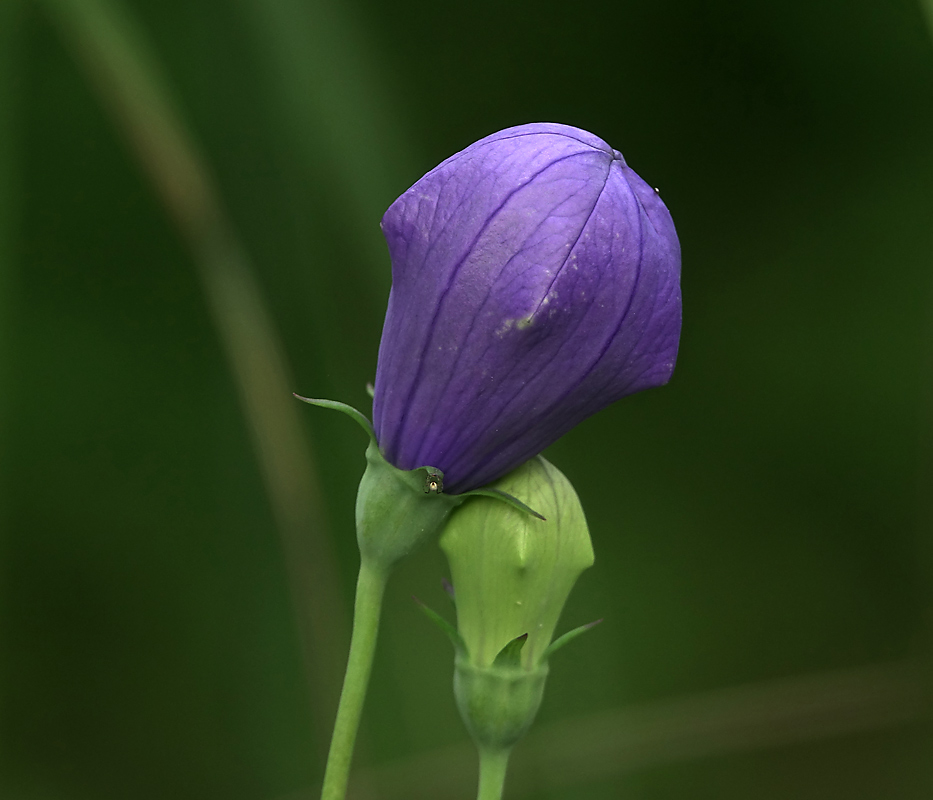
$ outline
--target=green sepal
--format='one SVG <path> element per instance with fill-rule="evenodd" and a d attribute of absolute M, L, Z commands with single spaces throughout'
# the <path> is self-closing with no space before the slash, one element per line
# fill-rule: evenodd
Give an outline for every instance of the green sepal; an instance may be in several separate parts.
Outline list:
<path fill-rule="evenodd" d="M 550 644 L 542 654 L 540 662 L 545 663 L 550 657 L 555 652 L 576 638 L 602 622 L 602 618 L 578 627 L 560 636 Z"/>
<path fill-rule="evenodd" d="M 368 395 L 371 399 L 374 399 L 374 386 L 372 382 L 367 382 L 365 388 Z"/>
<path fill-rule="evenodd" d="M 510 505 L 543 521 L 547 521 L 545 517 L 512 495 L 499 489 L 491 488 L 480 488 L 462 494 L 461 497 L 478 496 L 482 496 L 489 497 L 500 500 Z"/>
<path fill-rule="evenodd" d="M 431 621 L 435 624 L 447 635 L 454 647 L 458 656 L 466 656 L 467 654 L 465 643 L 456 628 L 439 614 L 429 607 L 416 597 L 412 596 L 414 601 Z"/>
<path fill-rule="evenodd" d="M 531 671 L 515 666 L 501 666 L 477 667 L 459 657 L 455 664 L 454 687 L 455 698 L 462 718 L 473 739 L 482 750 L 497 751 L 510 748 L 523 736 L 532 723 L 542 700 L 548 668 L 545 663 Z"/>
<path fill-rule="evenodd" d="M 442 489 L 443 472 L 433 467 L 422 467 L 412 470 L 400 470 L 387 462 L 373 439 L 366 450 L 367 466 L 359 487 L 356 506 L 357 537 L 362 556 L 374 563 L 388 569 L 405 557 L 424 541 L 439 532 L 453 509 L 463 502 L 462 496 L 443 494 Z M 437 483 L 437 490 L 431 490 L 432 481 Z"/>
<path fill-rule="evenodd" d="M 372 424 L 366 416 L 350 405 L 335 401 L 324 399 L 308 398 L 293 393 L 293 396 L 305 403 L 342 412 L 356 421 L 366 432 L 374 443 L 376 439 Z"/>
<path fill-rule="evenodd" d="M 493 663 L 493 667 L 519 667 L 521 663 L 521 652 L 528 638 L 528 633 L 524 633 L 511 641 L 503 647 L 496 657 Z"/>

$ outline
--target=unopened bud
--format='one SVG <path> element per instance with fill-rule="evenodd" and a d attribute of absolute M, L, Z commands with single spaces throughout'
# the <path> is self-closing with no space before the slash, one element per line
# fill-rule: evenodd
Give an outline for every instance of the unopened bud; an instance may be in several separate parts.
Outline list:
<path fill-rule="evenodd" d="M 444 529 L 440 542 L 450 565 L 455 592 L 459 638 L 462 646 L 457 658 L 455 688 L 458 705 L 467 726 L 479 745 L 493 750 L 511 747 L 530 725 L 539 707 L 547 671 L 548 648 L 566 599 L 582 571 L 593 564 L 594 557 L 584 513 L 572 485 L 559 470 L 543 458 L 538 456 L 490 486 L 514 496 L 543 516 L 543 520 L 493 498 L 474 497 L 453 512 Z"/>

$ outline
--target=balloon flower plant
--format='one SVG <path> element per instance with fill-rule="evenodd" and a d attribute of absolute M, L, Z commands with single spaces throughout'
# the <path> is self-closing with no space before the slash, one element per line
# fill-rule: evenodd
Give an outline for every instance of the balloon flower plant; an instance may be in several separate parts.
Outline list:
<path fill-rule="evenodd" d="M 437 536 L 450 564 L 457 610 L 457 629 L 428 610 L 455 643 L 455 700 L 480 753 L 479 800 L 501 798 L 509 751 L 531 723 L 540 704 L 550 653 L 584 629 L 551 640 L 561 609 L 578 575 L 594 561 L 583 509 L 568 478 L 538 454 L 582 420 L 628 394 L 667 383 L 675 366 L 681 325 L 680 247 L 671 216 L 658 194 L 629 167 L 620 153 L 590 133 L 566 125 L 543 123 L 513 127 L 481 139 L 427 173 L 391 205 L 381 222 L 392 262 L 392 284 L 379 352 L 371 421 L 356 409 L 334 401 L 300 398 L 350 414 L 366 430 L 370 440 L 356 504 L 356 526 L 361 558 L 349 658 L 323 784 L 322 800 L 341 800 L 345 797 L 353 748 L 373 659 L 384 588 L 392 568 L 424 541 Z"/>

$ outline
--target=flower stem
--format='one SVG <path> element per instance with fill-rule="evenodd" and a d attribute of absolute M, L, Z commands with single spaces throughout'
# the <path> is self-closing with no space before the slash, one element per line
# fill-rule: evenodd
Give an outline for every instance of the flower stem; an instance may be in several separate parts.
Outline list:
<path fill-rule="evenodd" d="M 503 791 L 510 749 L 503 749 L 493 750 L 481 748 L 479 752 L 479 784 L 477 800 L 501 800 Z"/>
<path fill-rule="evenodd" d="M 353 627 L 348 661 L 322 787 L 321 800 L 343 800 L 346 793 L 353 751 L 374 656 L 383 597 L 389 569 L 375 565 L 364 557 L 361 563 L 356 592 Z"/>

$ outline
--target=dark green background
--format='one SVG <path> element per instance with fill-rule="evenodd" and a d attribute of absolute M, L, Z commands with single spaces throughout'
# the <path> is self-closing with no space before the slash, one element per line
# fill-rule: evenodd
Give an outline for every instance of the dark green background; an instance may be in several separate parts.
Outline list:
<path fill-rule="evenodd" d="M 585 128 L 606 139 L 666 199 L 683 243 L 684 326 L 679 363 L 670 386 L 627 399 L 578 427 L 548 453 L 579 489 L 598 556 L 567 605 L 562 629 L 603 616 L 605 623 L 556 657 L 535 738 L 519 746 L 507 796 L 544 799 L 684 798 L 907 799 L 933 797 L 933 743 L 923 685 L 930 670 L 933 378 L 933 45 L 921 6 L 909 1 L 794 0 L 781 4 L 688 0 L 557 3 L 295 0 L 125 0 L 110 5 L 138 35 L 130 51 L 150 59 L 202 154 L 279 335 L 291 376 L 287 389 L 366 407 L 390 277 L 378 221 L 392 200 L 435 163 L 491 131 L 529 121 L 559 121 Z M 310 587 L 332 629 L 330 639 L 311 642 L 306 670 L 281 539 L 238 393 L 198 272 L 198 258 L 166 210 L 86 61 L 74 25 L 99 6 L 75 0 L 0 3 L 0 730 L 0 797 L 26 800 L 156 798 L 306 800 L 321 777 L 357 562 L 351 514 L 365 441 L 351 421 L 302 405 L 299 434 L 314 453 L 325 521 L 302 535 L 331 545 L 315 564 L 335 581 Z M 450 647 L 409 602 L 412 593 L 443 609 L 443 559 L 433 544 L 398 571 L 390 590 L 357 762 L 367 780 L 358 797 L 472 797 L 474 760 L 450 695 Z M 696 706 L 739 719 L 723 736 L 695 724 Z M 805 709 L 843 698 L 821 715 L 779 715 L 799 688 Z M 634 743 L 598 723 L 608 713 L 621 726 L 636 725 Z"/>

